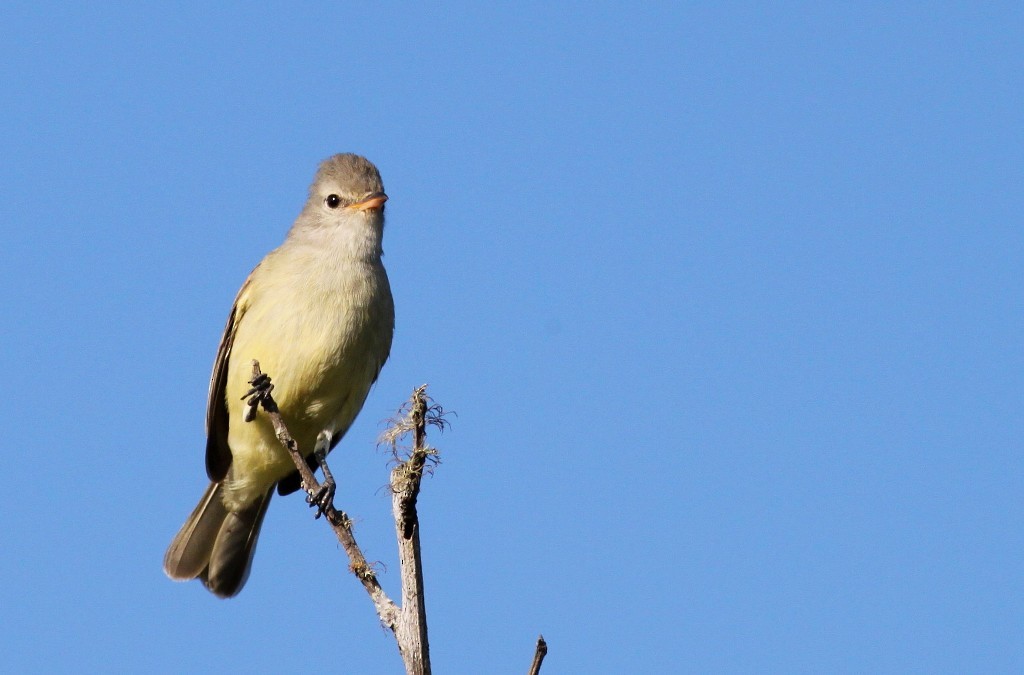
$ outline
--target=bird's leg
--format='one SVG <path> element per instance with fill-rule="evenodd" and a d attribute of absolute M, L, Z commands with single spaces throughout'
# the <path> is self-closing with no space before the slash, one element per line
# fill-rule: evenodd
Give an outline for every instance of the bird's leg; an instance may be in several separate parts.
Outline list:
<path fill-rule="evenodd" d="M 330 448 L 332 436 L 328 431 L 321 431 L 317 438 L 313 453 L 314 457 L 323 473 L 324 479 L 317 491 L 310 491 L 307 496 L 307 501 L 311 507 L 316 507 L 317 511 L 315 515 L 317 519 L 333 506 L 333 500 L 336 490 L 336 483 L 326 463 L 326 456 Z"/>

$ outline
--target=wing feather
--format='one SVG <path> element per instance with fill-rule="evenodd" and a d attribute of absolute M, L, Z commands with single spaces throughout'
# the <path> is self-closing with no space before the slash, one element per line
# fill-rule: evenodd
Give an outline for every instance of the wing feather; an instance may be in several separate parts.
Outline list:
<path fill-rule="evenodd" d="M 228 319 L 218 349 L 212 372 L 209 390 L 206 422 L 207 432 L 206 463 L 207 474 L 211 481 L 218 482 L 224 479 L 231 465 L 232 456 L 228 441 L 229 417 L 225 392 L 229 361 L 236 330 L 248 304 L 247 297 L 253 274 L 251 273 L 237 294 Z"/>

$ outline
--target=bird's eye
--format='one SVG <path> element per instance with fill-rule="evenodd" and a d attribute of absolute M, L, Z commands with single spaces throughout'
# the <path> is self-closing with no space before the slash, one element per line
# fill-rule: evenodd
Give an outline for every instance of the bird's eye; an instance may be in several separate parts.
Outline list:
<path fill-rule="evenodd" d="M 338 208 L 341 204 L 341 198 L 336 194 L 331 194 L 325 199 L 325 203 L 329 208 L 334 209 Z"/>

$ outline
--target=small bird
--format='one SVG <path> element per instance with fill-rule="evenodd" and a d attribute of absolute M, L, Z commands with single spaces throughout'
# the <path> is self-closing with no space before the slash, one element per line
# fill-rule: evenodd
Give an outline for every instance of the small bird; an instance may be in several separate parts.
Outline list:
<path fill-rule="evenodd" d="M 213 594 L 224 598 L 236 595 L 246 583 L 260 529 L 275 486 L 282 496 L 300 488 L 298 473 L 265 414 L 248 423 L 244 420 L 254 359 L 274 381 L 274 399 L 302 454 L 308 458 L 332 450 L 354 421 L 390 352 L 394 328 L 394 304 L 382 257 L 385 194 L 380 174 L 369 160 L 354 154 L 338 154 L 322 162 L 309 189 L 309 197 L 282 245 L 268 254 L 249 275 L 235 299 L 215 359 L 208 395 L 206 468 L 211 484 L 166 551 L 163 570 L 172 580 L 200 579 Z"/>

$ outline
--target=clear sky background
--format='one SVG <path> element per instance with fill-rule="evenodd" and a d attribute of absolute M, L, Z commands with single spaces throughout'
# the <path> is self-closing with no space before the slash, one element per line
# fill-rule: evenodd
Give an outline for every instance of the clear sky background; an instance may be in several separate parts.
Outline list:
<path fill-rule="evenodd" d="M 525 673 L 539 632 L 550 641 L 547 673 L 792 672 L 1021 672 L 1024 668 L 1023 284 L 1024 252 L 1024 11 L 1019 3 L 572 3 L 472 3 L 413 8 L 407 3 L 224 3 L 217 7 L 7 3 L 0 24 L 0 184 L 4 488 L 0 494 L 0 650 L 6 670 L 400 673 L 401 660 L 330 533 L 297 496 L 274 500 L 246 590 L 229 602 L 163 577 L 163 550 L 204 489 L 204 418 L 209 370 L 232 298 L 252 266 L 283 240 L 319 160 L 342 150 L 363 153 L 380 167 L 390 197 L 384 250 L 398 309 L 393 353 L 357 422 L 332 457 L 341 506 L 357 518 L 357 536 L 394 594 L 397 572 L 384 453 L 374 447 L 382 423 L 420 383 L 457 416 L 449 433 L 431 436 L 444 462 L 423 487 L 421 512 L 432 655 L 436 673 Z"/>

